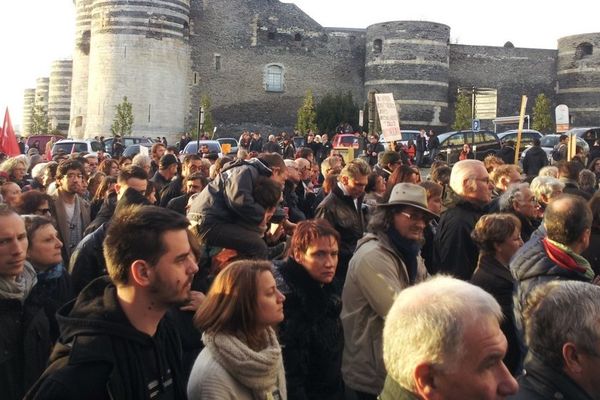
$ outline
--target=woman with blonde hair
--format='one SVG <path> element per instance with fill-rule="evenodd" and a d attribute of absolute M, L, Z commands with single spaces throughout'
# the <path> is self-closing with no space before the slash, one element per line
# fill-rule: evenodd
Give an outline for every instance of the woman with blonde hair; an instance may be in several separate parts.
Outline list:
<path fill-rule="evenodd" d="M 287 399 L 285 377 L 280 346 L 273 327 L 283 320 L 283 302 L 285 298 L 277 288 L 270 263 L 266 261 L 242 260 L 232 263 L 219 273 L 205 299 L 197 311 L 194 320 L 196 327 L 203 332 L 202 340 L 206 346 L 195 361 L 189 380 L 187 390 L 189 399 L 212 400 L 234 399 L 245 400 Z"/>

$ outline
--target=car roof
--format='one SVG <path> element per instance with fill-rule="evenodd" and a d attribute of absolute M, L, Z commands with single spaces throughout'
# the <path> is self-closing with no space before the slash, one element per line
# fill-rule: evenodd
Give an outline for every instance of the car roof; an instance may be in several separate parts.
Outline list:
<path fill-rule="evenodd" d="M 514 129 L 512 130 L 508 130 L 497 134 L 498 137 L 501 138 L 510 134 L 518 133 L 518 130 Z M 536 133 L 540 135 L 541 136 L 543 136 L 539 131 L 531 129 L 524 129 L 523 128 L 522 133 Z"/>

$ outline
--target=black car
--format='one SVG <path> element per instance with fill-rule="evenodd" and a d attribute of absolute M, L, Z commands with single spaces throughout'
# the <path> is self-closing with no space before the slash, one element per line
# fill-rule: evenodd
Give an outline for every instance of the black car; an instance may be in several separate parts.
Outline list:
<path fill-rule="evenodd" d="M 438 156 L 439 159 L 446 161 L 450 164 L 454 164 L 459 160 L 459 156 L 464 144 L 469 144 L 471 150 L 474 154 L 476 159 L 482 160 L 487 156 L 491 154 L 495 154 L 500 151 L 501 147 L 500 141 L 497 135 L 490 131 L 484 131 L 474 132 L 470 130 L 453 131 L 437 135 L 440 145 L 440 152 Z M 429 151 L 425 151 L 425 156 L 429 157 Z"/>
<path fill-rule="evenodd" d="M 147 147 L 151 147 L 154 143 L 152 139 L 145 137 L 125 136 L 120 138 L 125 150 L 133 145 L 137 145 L 142 144 Z M 115 138 L 111 137 L 104 140 L 106 152 L 112 155 L 112 144 L 114 139 Z M 135 154 L 139 153 L 139 146 L 137 146 L 137 153 L 134 149 Z M 123 155 L 126 155 L 124 151 Z"/>
<path fill-rule="evenodd" d="M 589 147 L 593 146 L 596 140 L 600 139 L 600 127 L 583 127 L 579 128 L 572 128 L 564 134 L 571 135 L 575 135 L 588 143 Z"/>

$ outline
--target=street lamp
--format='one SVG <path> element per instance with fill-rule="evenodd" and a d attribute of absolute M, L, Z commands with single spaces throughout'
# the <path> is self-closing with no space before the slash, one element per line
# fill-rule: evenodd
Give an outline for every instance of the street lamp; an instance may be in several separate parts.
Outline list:
<path fill-rule="evenodd" d="M 200 135 L 203 128 L 204 122 L 204 118 L 205 116 L 203 107 L 201 106 L 199 109 L 198 113 L 198 117 L 197 136 L 197 152 L 198 154 L 200 149 L 199 147 Z"/>

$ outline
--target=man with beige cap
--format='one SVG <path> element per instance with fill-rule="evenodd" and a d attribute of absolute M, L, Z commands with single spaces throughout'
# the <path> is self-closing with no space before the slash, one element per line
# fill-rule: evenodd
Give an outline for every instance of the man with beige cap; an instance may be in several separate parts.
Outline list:
<path fill-rule="evenodd" d="M 375 399 L 383 387 L 386 374 L 383 362 L 382 343 L 382 333 L 385 318 L 397 294 L 407 287 L 424 280 L 427 274 L 425 266 L 419 254 L 424 239 L 423 232 L 429 221 L 438 216 L 428 210 L 426 190 L 420 186 L 408 183 L 401 183 L 394 186 L 388 202 L 377 207 L 370 220 L 368 228 L 369 233 L 358 242 L 356 251 L 350 262 L 342 296 L 342 307 L 341 317 L 344 330 L 345 343 L 342 366 L 344 380 L 349 388 L 355 391 L 358 399 Z"/>

